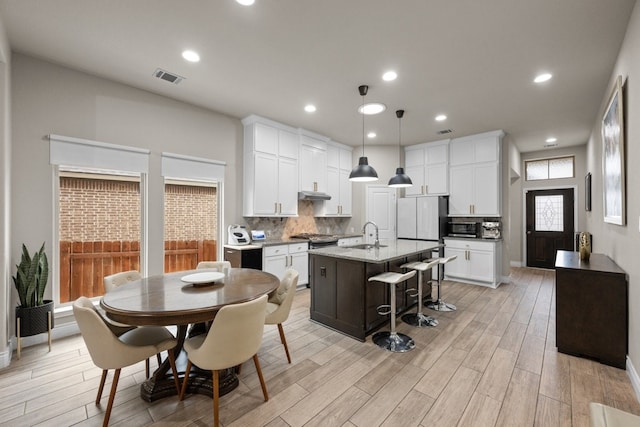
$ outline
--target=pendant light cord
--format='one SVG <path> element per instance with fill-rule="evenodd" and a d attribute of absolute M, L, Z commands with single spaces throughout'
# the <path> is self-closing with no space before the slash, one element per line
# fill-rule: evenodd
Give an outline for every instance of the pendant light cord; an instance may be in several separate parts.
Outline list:
<path fill-rule="evenodd" d="M 365 141 L 365 120 L 364 107 L 364 103 L 365 95 L 362 95 L 362 143 L 363 147 L 362 148 L 362 157 L 366 156 L 365 155 L 364 153 Z"/>

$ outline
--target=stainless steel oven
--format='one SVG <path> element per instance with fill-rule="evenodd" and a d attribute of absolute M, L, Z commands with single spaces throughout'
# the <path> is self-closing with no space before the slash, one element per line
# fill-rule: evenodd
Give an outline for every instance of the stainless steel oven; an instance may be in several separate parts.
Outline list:
<path fill-rule="evenodd" d="M 474 222 L 464 221 L 466 222 L 448 222 L 448 236 L 453 237 L 461 237 L 476 238 L 480 237 L 480 223 Z"/>

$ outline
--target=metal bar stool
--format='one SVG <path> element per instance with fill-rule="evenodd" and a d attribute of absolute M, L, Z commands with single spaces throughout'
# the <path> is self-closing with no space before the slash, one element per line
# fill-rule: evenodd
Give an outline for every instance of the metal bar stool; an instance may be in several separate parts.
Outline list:
<path fill-rule="evenodd" d="M 406 352 L 415 348 L 415 343 L 412 338 L 404 334 L 396 332 L 396 284 L 407 280 L 416 275 L 416 270 L 404 274 L 392 272 L 385 272 L 369 278 L 368 281 L 376 281 L 389 284 L 390 292 L 390 305 L 382 305 L 378 307 L 378 314 L 383 315 L 390 314 L 391 327 L 389 331 L 384 331 L 378 332 L 373 335 L 372 340 L 378 346 L 393 352 Z"/>
<path fill-rule="evenodd" d="M 418 286 L 416 294 L 408 294 L 412 297 L 418 297 L 417 309 L 416 313 L 408 313 L 403 315 L 402 320 L 406 323 L 418 327 L 425 327 L 429 326 L 433 327 L 439 324 L 438 320 L 431 316 L 428 316 L 423 313 L 423 271 L 430 271 L 432 267 L 436 267 L 440 264 L 440 259 L 435 259 L 433 260 L 426 260 L 423 262 L 413 262 L 401 265 L 401 268 L 404 268 L 414 270 L 418 272 Z M 411 289 L 406 292 L 412 291 Z"/>
<path fill-rule="evenodd" d="M 440 269 L 440 267 L 444 268 L 444 264 L 452 261 L 456 259 L 457 255 L 452 256 L 438 259 L 439 263 L 438 268 L 438 280 L 436 281 L 437 285 L 437 300 L 427 303 L 427 307 L 434 310 L 439 311 L 447 312 L 454 311 L 457 309 L 455 305 L 446 302 L 442 299 L 441 294 L 441 286 L 443 279 L 443 274 Z"/>

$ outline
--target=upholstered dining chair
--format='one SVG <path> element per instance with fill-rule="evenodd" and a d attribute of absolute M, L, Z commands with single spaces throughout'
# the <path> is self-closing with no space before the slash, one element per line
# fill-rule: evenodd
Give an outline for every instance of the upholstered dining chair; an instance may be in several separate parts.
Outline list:
<path fill-rule="evenodd" d="M 136 270 L 130 270 L 112 274 L 104 277 L 103 282 L 105 293 L 107 293 L 127 283 L 138 280 L 142 278 L 141 274 Z M 135 328 L 135 326 L 126 325 L 109 319 L 105 319 L 109 324 L 112 331 L 117 335 L 119 335 Z M 147 379 L 150 375 L 150 364 L 149 359 L 146 359 L 145 364 L 145 373 Z M 155 355 L 159 366 L 161 363 L 161 357 L 159 353 Z"/>
<path fill-rule="evenodd" d="M 228 261 L 200 261 L 197 266 L 196 269 L 217 269 L 218 271 L 222 271 L 226 268 L 231 268 L 231 263 Z"/>
<path fill-rule="evenodd" d="M 279 286 L 269 297 L 266 310 L 265 325 L 277 325 L 281 342 L 284 347 L 288 362 L 291 363 L 291 359 L 282 324 L 288 318 L 296 290 L 299 277 L 299 273 L 296 270 L 290 269 L 285 272 L 285 274 Z"/>
<path fill-rule="evenodd" d="M 213 378 L 213 402 L 214 426 L 219 426 L 219 370 L 235 367 L 252 358 L 259 378 L 265 402 L 268 401 L 268 395 L 257 354 L 262 341 L 267 295 L 262 296 L 247 302 L 223 306 L 217 313 L 207 334 L 203 334 L 187 339 L 184 344 L 184 348 L 187 353 L 188 361 L 179 398 L 183 400 L 188 384 L 190 372 L 193 364 L 202 369 L 211 370 Z"/>
<path fill-rule="evenodd" d="M 176 389 L 179 393 L 179 385 L 173 350 L 177 342 L 173 335 L 165 328 L 155 327 L 143 327 L 135 328 L 119 336 L 114 335 L 105 320 L 95 308 L 90 300 L 85 297 L 80 297 L 73 304 L 73 312 L 83 338 L 94 364 L 103 370 L 95 405 L 99 405 L 107 375 L 109 369 L 115 369 L 111 390 L 102 426 L 107 426 L 109 421 L 121 369 L 142 361 L 162 351 L 167 351 L 174 378 Z"/>

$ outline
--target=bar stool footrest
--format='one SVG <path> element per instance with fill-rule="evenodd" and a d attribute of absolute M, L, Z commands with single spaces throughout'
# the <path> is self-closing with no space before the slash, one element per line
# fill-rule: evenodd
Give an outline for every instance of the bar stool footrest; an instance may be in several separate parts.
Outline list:
<path fill-rule="evenodd" d="M 378 314 L 382 316 L 388 315 L 391 314 L 391 305 L 385 304 L 383 305 L 381 305 L 376 308 Z"/>
<path fill-rule="evenodd" d="M 410 337 L 401 333 L 395 333 L 388 331 L 382 331 L 374 334 L 372 338 L 373 342 L 380 347 L 393 352 L 407 352 L 415 348 L 415 341 Z"/>
<path fill-rule="evenodd" d="M 438 320 L 431 316 L 427 316 L 421 313 L 406 313 L 401 318 L 403 322 L 412 326 L 417 327 L 434 327 L 438 325 Z"/>
<path fill-rule="evenodd" d="M 414 298 L 418 296 L 419 294 L 416 288 L 408 288 L 410 289 L 406 289 L 405 292 L 409 297 Z M 412 292 L 414 293 L 409 293 Z"/>

